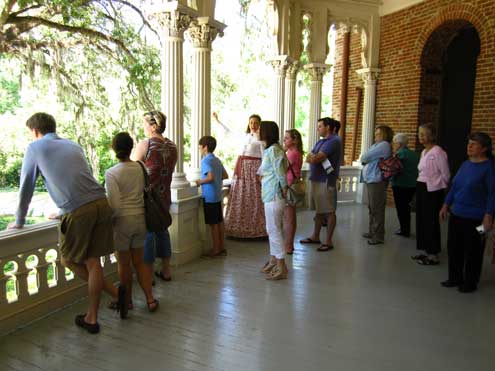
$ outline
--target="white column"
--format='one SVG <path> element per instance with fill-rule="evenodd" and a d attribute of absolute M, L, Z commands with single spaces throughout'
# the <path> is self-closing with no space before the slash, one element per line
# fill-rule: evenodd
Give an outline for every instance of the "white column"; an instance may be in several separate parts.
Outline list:
<path fill-rule="evenodd" d="M 289 64 L 286 72 L 285 83 L 285 92 L 284 105 L 285 109 L 284 114 L 284 129 L 287 130 L 294 129 L 295 125 L 295 112 L 296 90 L 296 81 L 297 73 L 299 69 L 299 62 L 295 61 Z"/>
<path fill-rule="evenodd" d="M 274 79 L 273 106 L 272 117 L 279 127 L 280 133 L 280 140 L 283 136 L 284 130 L 284 103 L 285 78 L 287 67 L 287 61 L 288 57 L 284 55 L 280 55 L 273 59 L 271 62 L 275 74 Z"/>
<path fill-rule="evenodd" d="M 178 159 L 171 186 L 172 190 L 176 189 L 189 188 L 190 184 L 185 177 L 184 168 L 184 141 L 183 114 L 184 110 L 183 103 L 183 52 L 184 32 L 189 26 L 192 19 L 190 15 L 182 13 L 177 10 L 172 10 L 168 11 L 164 11 L 159 18 L 163 27 L 162 69 L 161 94 L 162 110 L 168 117 L 167 123 L 166 136 L 170 139 L 177 145 L 178 155 Z"/>
<path fill-rule="evenodd" d="M 361 155 L 368 150 L 373 143 L 374 139 L 375 113 L 376 91 L 377 78 L 380 70 L 375 68 L 366 68 L 355 71 L 360 75 L 364 82 L 364 93 L 363 116 L 363 121 L 361 143 Z"/>
<path fill-rule="evenodd" d="M 192 120 L 191 151 L 192 169 L 189 180 L 193 181 L 200 178 L 200 168 L 201 156 L 199 150 L 198 143 L 200 138 L 211 133 L 211 46 L 213 41 L 220 32 L 221 37 L 225 25 L 215 21 L 210 21 L 208 17 L 200 17 L 191 24 L 188 33 L 193 45 L 193 65 L 192 88 Z M 215 25 L 209 24 L 214 22 Z"/>
<path fill-rule="evenodd" d="M 317 141 L 319 140 L 316 128 L 317 128 L 317 121 L 320 117 L 321 113 L 322 86 L 324 74 L 328 71 L 329 67 L 328 65 L 321 63 L 309 63 L 304 68 L 310 75 L 311 80 L 310 91 L 310 104 L 309 119 L 308 142 L 308 152 L 312 149 Z"/>

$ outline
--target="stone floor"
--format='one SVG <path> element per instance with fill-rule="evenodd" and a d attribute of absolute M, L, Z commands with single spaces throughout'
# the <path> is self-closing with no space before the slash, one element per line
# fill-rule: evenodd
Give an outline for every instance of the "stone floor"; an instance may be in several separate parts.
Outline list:
<path fill-rule="evenodd" d="M 143 307 L 142 294 L 136 290 L 135 297 L 136 308 L 125 321 L 119 320 L 117 314 L 102 308 L 100 319 L 103 331 L 97 336 L 87 334 L 73 325 L 73 316 L 84 311 L 84 301 L 62 310 L 0 340 L 0 370 L 260 370 L 405 371 L 409 370 L 490 371 L 495 367 L 495 267 L 486 261 L 480 290 L 472 294 L 460 294 L 454 289 L 441 288 L 439 282 L 446 278 L 445 255 L 441 266 L 427 267 L 416 265 L 409 257 L 416 252 L 414 239 L 404 239 L 388 233 L 385 245 L 370 247 L 360 236 L 367 223 L 366 210 L 360 205 L 339 207 L 335 251 L 320 253 L 313 247 L 296 246 L 296 253 L 288 259 L 291 273 L 287 281 L 267 282 L 258 271 L 267 256 L 267 243 L 228 241 L 229 256 L 225 259 L 199 260 L 178 269 L 171 283 L 159 283 L 155 291 L 162 305 L 157 313 L 150 314 Z M 297 238 L 309 235 L 312 213 L 302 212 L 298 215 L 301 226 Z M 397 226 L 393 209 L 387 211 L 387 229 L 392 232 Z"/>

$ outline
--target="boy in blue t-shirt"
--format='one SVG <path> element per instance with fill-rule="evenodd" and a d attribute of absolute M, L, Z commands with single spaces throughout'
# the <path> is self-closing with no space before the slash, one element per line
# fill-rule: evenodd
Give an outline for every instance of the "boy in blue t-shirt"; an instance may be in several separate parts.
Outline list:
<path fill-rule="evenodd" d="M 224 229 L 222 203 L 222 183 L 223 179 L 227 179 L 228 175 L 221 162 L 213 153 L 217 145 L 215 137 L 210 136 L 203 136 L 199 141 L 200 152 L 203 157 L 201 163 L 201 179 L 196 181 L 197 186 L 202 186 L 202 192 L 204 209 L 205 223 L 210 225 L 213 243 L 213 248 L 207 255 L 211 257 L 225 256 L 228 253 L 224 247 Z"/>

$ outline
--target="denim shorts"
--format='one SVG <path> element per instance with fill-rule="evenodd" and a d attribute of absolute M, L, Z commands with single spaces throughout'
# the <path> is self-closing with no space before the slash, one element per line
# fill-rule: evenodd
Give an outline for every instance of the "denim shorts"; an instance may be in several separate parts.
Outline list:
<path fill-rule="evenodd" d="M 149 264 L 153 263 L 156 257 L 163 258 L 171 258 L 171 245 L 170 236 L 168 230 L 163 231 L 165 232 L 147 232 L 144 247 L 144 262 Z"/>

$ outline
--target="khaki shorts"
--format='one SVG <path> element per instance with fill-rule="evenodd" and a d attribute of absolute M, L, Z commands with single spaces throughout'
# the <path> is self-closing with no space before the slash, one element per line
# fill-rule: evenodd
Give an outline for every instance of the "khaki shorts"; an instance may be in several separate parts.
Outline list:
<path fill-rule="evenodd" d="M 317 214 L 322 214 L 335 213 L 337 206 L 337 194 L 336 187 L 327 186 L 327 182 L 317 182 L 311 181 L 311 204 L 314 208 Z"/>
<path fill-rule="evenodd" d="M 112 211 L 106 198 L 88 203 L 69 213 L 62 216 L 59 226 L 59 242 L 61 254 L 63 258 L 69 261 L 77 263 L 83 263 L 89 258 L 95 258 L 107 255 L 113 252 Z"/>
<path fill-rule="evenodd" d="M 114 220 L 113 228 L 114 234 L 114 242 L 115 250 L 120 251 L 127 251 L 132 248 L 143 248 L 145 243 L 146 233 L 147 232 L 144 213 L 141 215 L 131 215 L 119 217 Z"/>

